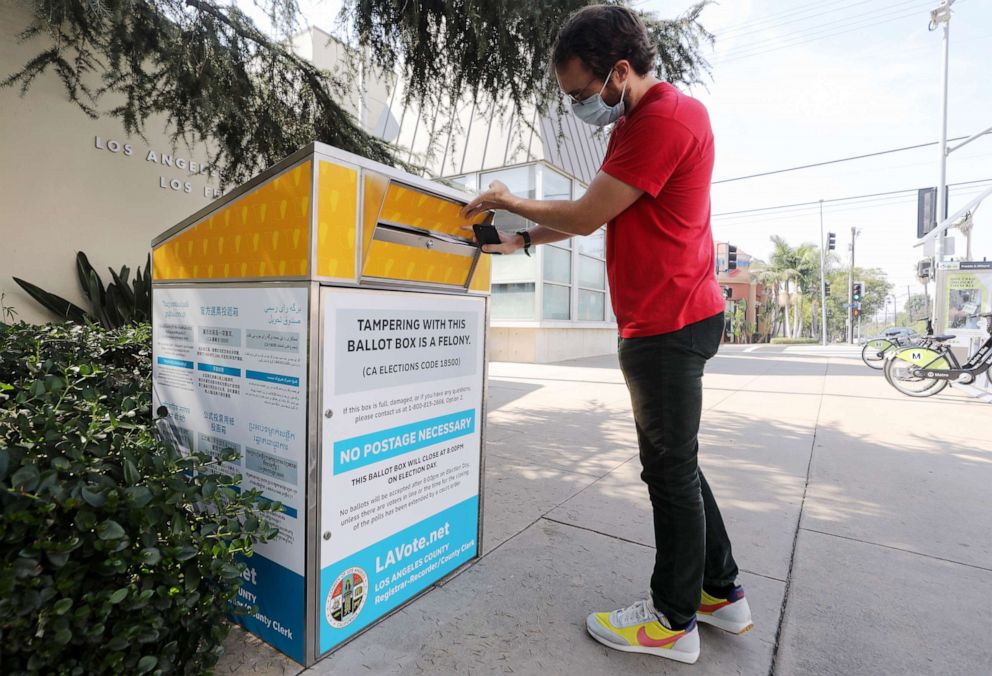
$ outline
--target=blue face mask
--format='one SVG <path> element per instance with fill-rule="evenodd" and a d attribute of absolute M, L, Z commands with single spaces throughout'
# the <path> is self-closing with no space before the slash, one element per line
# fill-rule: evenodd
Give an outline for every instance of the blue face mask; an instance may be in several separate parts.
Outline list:
<path fill-rule="evenodd" d="M 601 127 L 614 122 L 622 116 L 625 108 L 623 99 L 626 88 L 626 81 L 624 82 L 619 102 L 611 107 L 603 101 L 602 94 L 610 80 L 613 72 L 612 68 L 600 92 L 581 101 L 573 101 L 571 105 L 573 113 L 581 120 L 596 127 Z"/>

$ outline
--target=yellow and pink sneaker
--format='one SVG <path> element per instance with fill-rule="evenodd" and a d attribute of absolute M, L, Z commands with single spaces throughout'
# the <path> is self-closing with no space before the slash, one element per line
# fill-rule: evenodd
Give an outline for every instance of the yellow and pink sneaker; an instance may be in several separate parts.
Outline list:
<path fill-rule="evenodd" d="M 728 632 L 736 634 L 743 634 L 753 629 L 753 624 L 750 609 L 742 587 L 737 585 L 726 598 L 718 598 L 709 594 L 704 590 L 701 594 L 701 601 L 697 613 L 698 622 L 709 624 Z"/>
<path fill-rule="evenodd" d="M 587 619 L 587 628 L 591 636 L 604 645 L 621 651 L 651 654 L 690 664 L 697 662 L 700 648 L 696 619 L 683 629 L 671 629 L 665 616 L 655 610 L 650 600 L 641 600 L 624 609 L 608 612 L 590 614 Z"/>

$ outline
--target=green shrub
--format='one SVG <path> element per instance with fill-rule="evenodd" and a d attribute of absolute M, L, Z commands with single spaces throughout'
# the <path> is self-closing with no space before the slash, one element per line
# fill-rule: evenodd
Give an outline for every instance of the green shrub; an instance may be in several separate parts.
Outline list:
<path fill-rule="evenodd" d="M 3 673 L 85 674 L 204 673 L 216 662 L 229 626 L 223 619 L 239 587 L 243 567 L 234 559 L 276 532 L 258 513 L 279 505 L 258 505 L 256 492 L 238 493 L 230 487 L 240 479 L 211 473 L 211 458 L 195 454 L 187 458 L 155 437 L 150 391 L 150 327 L 145 323 L 110 331 L 91 325 L 19 325 L 0 327 L 0 640 Z"/>
<path fill-rule="evenodd" d="M 769 344 L 782 345 L 792 345 L 815 344 L 819 344 L 821 340 L 814 338 L 798 338 L 772 337 Z"/>

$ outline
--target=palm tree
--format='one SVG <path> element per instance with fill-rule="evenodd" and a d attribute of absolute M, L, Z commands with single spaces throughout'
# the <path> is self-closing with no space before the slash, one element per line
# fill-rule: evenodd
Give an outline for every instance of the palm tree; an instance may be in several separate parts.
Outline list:
<path fill-rule="evenodd" d="M 772 293 L 764 292 L 762 296 L 763 300 L 755 310 L 756 324 L 764 328 L 762 334 L 766 340 L 776 333 L 779 316 L 777 302 L 778 296 L 779 278 L 778 273 L 771 271 L 766 263 L 753 258 L 749 273 L 757 284 L 765 289 L 773 289 Z"/>
<path fill-rule="evenodd" d="M 819 297 L 817 291 L 819 287 L 820 272 L 819 249 L 814 243 L 803 243 L 794 250 L 794 258 L 796 273 L 796 280 L 799 293 L 796 298 L 796 330 L 795 337 L 801 337 L 805 315 L 805 309 L 801 308 L 803 298 L 807 296 L 810 300 L 809 309 L 813 308 L 815 299 Z M 811 312 L 810 331 L 811 337 L 815 324 L 815 314 Z"/>
<path fill-rule="evenodd" d="M 813 243 L 804 243 L 793 249 L 782 236 L 774 235 L 770 238 L 774 245 L 768 270 L 772 279 L 784 286 L 785 300 L 783 304 L 785 323 L 785 336 L 798 338 L 804 333 L 806 311 L 813 308 L 812 299 L 816 297 L 819 286 L 819 248 Z M 805 296 L 811 299 L 809 304 L 804 303 Z M 814 322 L 811 317 L 811 333 Z M 790 318 L 790 305 L 792 309 Z"/>
<path fill-rule="evenodd" d="M 771 255 L 768 270 L 777 285 L 781 283 L 784 287 L 785 300 L 782 304 L 784 312 L 784 327 L 786 337 L 793 337 L 793 332 L 789 309 L 792 294 L 791 289 L 791 282 L 798 277 L 799 262 L 795 252 L 783 238 L 777 235 L 772 235 L 771 239 L 775 247 Z M 797 321 L 799 317 L 794 317 Z"/>

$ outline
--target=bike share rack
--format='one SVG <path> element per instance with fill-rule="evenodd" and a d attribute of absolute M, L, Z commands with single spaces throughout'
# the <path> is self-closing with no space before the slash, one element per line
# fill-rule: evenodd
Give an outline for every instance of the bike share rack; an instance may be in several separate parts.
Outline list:
<path fill-rule="evenodd" d="M 936 287 L 933 312 L 938 333 L 953 332 L 961 337 L 951 345 L 966 349 L 970 355 L 974 350 L 974 340 L 981 340 L 982 332 L 979 327 L 950 327 L 951 292 L 963 292 L 973 288 L 976 292 L 977 302 L 972 295 L 966 302 L 977 305 L 966 314 L 974 316 L 981 312 L 983 304 L 987 306 L 986 311 L 992 310 L 992 262 L 980 261 L 963 261 L 943 262 L 937 261 L 934 267 Z M 953 226 L 967 232 L 972 227 L 974 213 L 985 199 L 992 196 L 991 187 L 974 198 L 952 215 L 942 221 L 916 245 L 929 248 Z M 992 393 L 970 383 L 957 382 L 952 380 L 949 385 L 985 403 L 992 403 Z M 991 128 L 975 135 L 954 149 L 990 132 Z M 959 300 L 963 300 L 963 293 L 959 293 Z M 992 333 L 992 325 L 986 328 Z"/>

